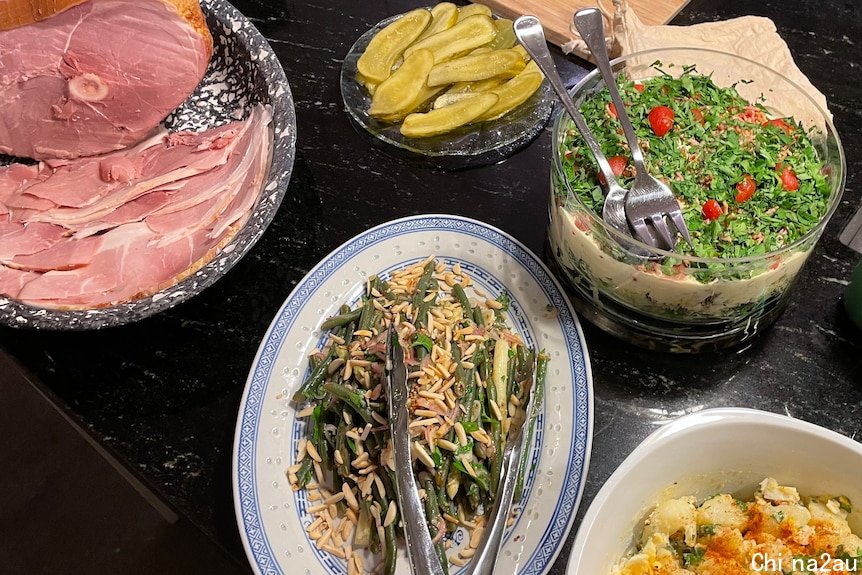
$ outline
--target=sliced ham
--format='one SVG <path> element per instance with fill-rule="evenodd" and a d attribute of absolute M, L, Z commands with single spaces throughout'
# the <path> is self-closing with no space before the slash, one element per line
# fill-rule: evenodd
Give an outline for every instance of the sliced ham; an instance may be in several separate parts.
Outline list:
<path fill-rule="evenodd" d="M 270 159 L 271 135 L 269 111 L 258 105 L 248 119 L 197 134 L 182 133 L 96 158 L 85 158 L 55 165 L 51 172 L 8 199 L 14 205 L 25 195 L 51 204 L 46 210 L 10 208 L 11 222 L 0 222 L 0 288 L 9 287 L 1 292 L 39 307 L 66 308 L 92 308 L 109 305 L 150 294 L 175 283 L 209 261 L 246 221 L 259 195 Z M 56 206 L 47 198 L 56 198 L 58 191 L 73 185 L 85 185 L 86 190 L 76 190 L 75 198 L 98 197 L 78 207 Z M 12 166 L 0 169 L 0 181 L 9 176 L 4 171 L 16 169 Z"/>
<path fill-rule="evenodd" d="M 40 274 L 33 272 L 17 270 L 0 265 L 0 294 L 5 294 L 13 298 L 17 298 L 23 286 L 40 276 Z"/>
<path fill-rule="evenodd" d="M 31 223 L 20 223 L 14 222 L 4 226 L 0 233 L 0 263 L 5 263 L 18 256 L 25 256 L 42 252 L 51 248 L 62 241 L 69 231 L 64 228 L 56 225 L 37 222 Z"/>
<path fill-rule="evenodd" d="M 0 152 L 39 159 L 89 156 L 127 147 L 145 138 L 181 103 L 192 93 L 203 77 L 212 51 L 212 41 L 197 0 L 90 0 L 84 1 L 4 0 L 0 5 Z"/>

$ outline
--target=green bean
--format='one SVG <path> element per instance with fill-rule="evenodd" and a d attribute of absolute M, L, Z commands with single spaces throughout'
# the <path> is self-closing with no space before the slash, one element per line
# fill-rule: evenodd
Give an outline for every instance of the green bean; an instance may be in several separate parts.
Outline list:
<path fill-rule="evenodd" d="M 425 265 L 423 274 L 417 284 L 413 300 L 413 310 L 418 310 L 426 295 L 426 291 L 434 269 L 434 261 L 432 260 Z"/>
<path fill-rule="evenodd" d="M 512 396 L 515 390 L 516 374 L 516 357 L 510 357 L 508 362 L 506 379 L 507 393 L 506 398 L 502 398 L 502 405 L 507 406 L 509 401 L 508 398 Z M 516 353 L 510 350 L 510 356 L 516 356 Z"/>
<path fill-rule="evenodd" d="M 396 522 L 392 522 L 386 527 L 384 527 L 385 545 L 385 556 L 384 575 L 394 575 L 396 570 L 397 552 Z"/>
<path fill-rule="evenodd" d="M 297 483 L 300 488 L 304 488 L 312 479 L 314 475 L 313 470 L 313 462 L 312 457 L 308 456 L 302 461 L 300 469 L 296 472 Z"/>
<path fill-rule="evenodd" d="M 494 451 L 490 461 L 491 466 L 490 483 L 490 487 L 491 491 L 496 493 L 499 485 L 502 463 L 503 440 L 502 433 L 501 421 L 497 419 L 495 415 L 496 411 L 490 407 L 490 403 L 497 403 L 497 398 L 496 387 L 493 382 L 489 382 L 486 389 L 486 396 L 490 418 L 491 435 L 494 447 Z"/>
<path fill-rule="evenodd" d="M 372 425 L 376 423 L 372 415 L 372 411 L 366 403 L 364 393 L 356 391 L 343 385 L 331 382 L 323 384 L 324 390 L 349 405 L 364 420 Z"/>
<path fill-rule="evenodd" d="M 484 320 L 481 308 L 477 307 L 473 309 L 473 320 L 476 325 L 480 326 L 484 326 Z"/>
<path fill-rule="evenodd" d="M 389 300 L 396 300 L 395 295 L 391 291 L 388 282 L 382 280 L 379 280 L 377 289 L 381 294 L 384 297 Z"/>
<path fill-rule="evenodd" d="M 425 505 L 426 520 L 432 540 L 441 536 L 435 546 L 444 573 L 448 573 L 448 561 L 440 532 L 440 521 L 441 517 L 438 505 L 437 498 L 432 495 L 435 493 L 432 478 L 428 474 L 424 473 L 420 476 L 420 483 L 426 492 Z"/>
<path fill-rule="evenodd" d="M 481 500 L 480 495 L 480 491 L 479 486 L 475 483 L 471 483 L 468 488 L 466 493 L 468 508 L 472 513 L 476 513 L 479 507 Z"/>
<path fill-rule="evenodd" d="M 351 458 L 348 450 L 346 433 L 349 428 L 342 418 L 341 422 L 339 424 L 336 435 L 336 444 L 335 448 L 341 455 L 342 462 L 336 469 L 338 475 L 344 478 L 348 478 L 350 474 L 350 469 L 349 462 Z"/>
<path fill-rule="evenodd" d="M 330 467 L 329 446 L 325 437 L 324 426 L 324 408 L 323 404 L 318 404 L 314 409 L 312 416 L 313 427 L 312 442 L 317 450 L 322 460 L 322 466 L 327 469 Z"/>
<path fill-rule="evenodd" d="M 357 308 L 357 309 L 331 317 L 321 324 L 321 330 L 329 330 L 333 328 L 346 325 L 359 319 L 362 312 L 362 308 Z"/>
<path fill-rule="evenodd" d="M 320 385 L 321 387 L 327 374 L 328 367 L 335 358 L 337 345 L 332 343 L 328 352 L 324 359 L 319 363 L 299 389 L 293 396 L 293 401 L 298 403 L 306 399 L 314 399 L 319 398 Z M 341 327 L 335 329 L 333 334 L 340 337 L 343 332 Z"/>
<path fill-rule="evenodd" d="M 468 298 L 461 284 L 456 283 L 453 287 L 453 292 L 458 300 L 460 302 L 464 312 L 464 318 L 472 321 L 473 315 L 473 310 Z"/>

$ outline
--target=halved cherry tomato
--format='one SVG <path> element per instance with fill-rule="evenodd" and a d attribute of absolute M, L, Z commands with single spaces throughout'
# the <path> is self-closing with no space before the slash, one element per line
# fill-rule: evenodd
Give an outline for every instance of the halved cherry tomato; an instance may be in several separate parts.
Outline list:
<path fill-rule="evenodd" d="M 715 220 L 719 218 L 723 213 L 721 205 L 714 199 L 709 199 L 703 206 L 702 211 L 703 215 L 706 220 Z"/>
<path fill-rule="evenodd" d="M 623 173 L 627 166 L 627 158 L 623 156 L 613 156 L 608 158 L 608 161 L 615 176 L 619 177 Z M 599 171 L 598 178 L 602 186 L 607 185 L 607 181 L 603 174 Z"/>
<path fill-rule="evenodd" d="M 618 119 L 618 116 L 616 108 L 614 103 L 609 103 L 607 107 L 608 112 L 613 118 Z"/>
<path fill-rule="evenodd" d="M 706 124 L 705 123 L 705 119 L 703 114 L 701 110 L 697 108 L 693 108 L 691 111 L 692 115 L 696 121 L 702 125 Z"/>
<path fill-rule="evenodd" d="M 772 119 L 768 120 L 762 124 L 765 127 L 772 125 L 777 127 L 785 131 L 789 135 L 793 133 L 793 128 L 782 119 L 778 118 L 779 119 Z"/>
<path fill-rule="evenodd" d="M 782 164 L 776 164 L 776 171 L 780 173 L 780 178 L 783 189 L 787 191 L 796 191 L 799 187 L 799 180 L 795 173 L 789 166 L 785 166 Z"/>
<path fill-rule="evenodd" d="M 636 83 L 634 86 L 634 89 L 641 93 L 643 93 L 645 89 L 645 87 L 644 85 L 640 83 Z"/>
<path fill-rule="evenodd" d="M 743 111 L 737 114 L 737 117 L 741 120 L 747 122 L 762 124 L 766 121 L 766 117 L 763 111 L 754 106 L 746 106 Z"/>
<path fill-rule="evenodd" d="M 736 202 L 740 204 L 749 200 L 754 194 L 756 190 L 756 184 L 753 178 L 748 174 L 744 174 L 743 179 L 736 185 L 737 193 L 735 197 Z"/>
<path fill-rule="evenodd" d="M 673 125 L 675 116 L 673 110 L 665 106 L 657 106 L 649 112 L 648 119 L 651 127 L 655 134 L 660 137 L 664 136 L 669 132 Z"/>

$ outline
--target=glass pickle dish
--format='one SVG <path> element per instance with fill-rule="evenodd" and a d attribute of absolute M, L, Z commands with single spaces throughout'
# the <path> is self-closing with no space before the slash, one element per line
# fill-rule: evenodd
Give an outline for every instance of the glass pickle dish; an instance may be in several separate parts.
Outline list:
<path fill-rule="evenodd" d="M 621 338 L 646 348 L 682 352 L 702 351 L 738 345 L 760 333 L 776 319 L 786 307 L 793 284 L 838 205 L 844 188 L 846 167 L 842 146 L 829 115 L 801 88 L 781 74 L 755 62 L 730 54 L 705 49 L 671 48 L 636 53 L 611 61 L 614 74 L 632 81 L 645 80 L 657 74 L 654 64 L 660 61 L 663 72 L 678 79 L 688 66 L 695 65 L 697 74 L 709 76 L 718 88 L 735 87 L 746 100 L 764 105 L 768 118 L 793 117 L 806 132 L 822 165 L 821 172 L 829 189 L 822 218 L 805 234 L 780 248 L 744 257 L 685 257 L 633 241 L 648 257 L 638 257 L 620 247 L 621 234 L 605 225 L 598 213 L 574 189 L 564 167 L 565 141 L 574 124 L 564 112 L 555 118 L 553 126 L 549 237 L 551 260 L 559 275 L 576 295 L 573 302 L 580 313 L 601 328 Z M 604 89 L 604 84 L 596 69 L 570 91 L 578 107 Z M 645 151 L 648 166 L 651 154 Z"/>
<path fill-rule="evenodd" d="M 344 105 L 352 124 L 360 134 L 367 135 L 373 145 L 390 154 L 413 162 L 448 169 L 456 169 L 488 165 L 500 162 L 529 144 L 544 130 L 554 108 L 554 99 L 548 80 L 544 80 L 539 88 L 526 102 L 497 120 L 464 126 L 446 134 L 425 138 L 407 138 L 400 133 L 400 123 L 387 123 L 370 116 L 368 112 L 371 102 L 371 97 L 368 92 L 357 80 L 357 63 L 373 37 L 381 30 L 404 15 L 400 14 L 382 20 L 359 37 L 344 58 L 340 75 L 340 87 Z M 422 107 L 418 111 L 427 111 Z"/>

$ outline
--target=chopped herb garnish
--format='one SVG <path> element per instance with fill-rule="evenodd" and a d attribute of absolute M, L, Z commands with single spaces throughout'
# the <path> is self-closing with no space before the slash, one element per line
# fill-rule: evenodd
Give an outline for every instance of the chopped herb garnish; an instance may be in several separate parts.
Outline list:
<path fill-rule="evenodd" d="M 433 342 L 429 336 L 421 333 L 417 333 L 413 344 L 411 345 L 414 347 L 423 347 L 429 354 L 432 350 Z"/>
<path fill-rule="evenodd" d="M 748 103 L 733 87 L 719 88 L 710 77 L 697 74 L 694 67 L 687 67 L 678 79 L 662 72 L 658 62 L 659 75 L 636 83 L 619 77 L 619 88 L 645 153 L 647 166 L 652 175 L 667 182 L 675 192 L 693 239 L 693 251 L 681 238 L 675 249 L 682 254 L 713 258 L 748 257 L 772 252 L 798 240 L 816 226 L 827 212 L 831 188 L 822 170 L 823 164 L 806 130 L 792 118 L 771 118 L 762 102 Z M 562 152 L 564 174 L 581 201 L 601 216 L 604 199 L 596 163 L 573 126 L 564 137 Z M 620 123 L 609 109 L 610 96 L 606 90 L 584 100 L 581 110 L 607 157 L 622 156 L 630 160 L 619 179 L 625 188 L 631 185 L 635 174 Z M 672 127 L 665 133 L 666 123 L 656 132 L 655 115 L 651 126 L 650 113 L 658 107 L 672 111 Z M 677 261 L 658 267 L 667 275 L 677 273 L 673 266 L 690 264 Z M 712 273 L 695 274 L 700 281 L 711 281 Z M 714 211 L 716 204 L 722 209 L 719 216 Z"/>
<path fill-rule="evenodd" d="M 701 546 L 697 546 L 692 551 L 683 554 L 684 563 L 686 568 L 693 567 L 698 565 L 704 560 L 706 548 Z"/>

